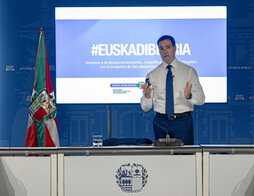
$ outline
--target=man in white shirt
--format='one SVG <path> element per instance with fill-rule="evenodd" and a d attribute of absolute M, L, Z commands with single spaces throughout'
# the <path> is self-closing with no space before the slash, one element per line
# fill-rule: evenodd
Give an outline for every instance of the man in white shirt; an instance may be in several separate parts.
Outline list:
<path fill-rule="evenodd" d="M 157 44 L 159 48 L 160 55 L 162 59 L 162 63 L 153 70 L 147 75 L 147 82 L 143 91 L 143 95 L 141 99 L 141 109 L 146 112 L 153 108 L 156 113 L 153 123 L 155 139 L 164 138 L 168 131 L 170 137 L 182 140 L 184 144 L 192 145 L 194 141 L 193 120 L 190 112 L 194 110 L 194 105 L 202 105 L 206 99 L 196 71 L 195 69 L 177 60 L 175 56 L 176 48 L 174 37 L 168 35 L 164 35 L 158 39 Z M 171 77 L 173 81 L 173 114 L 168 115 L 166 112 L 166 81 L 168 70 L 170 68 L 172 73 Z"/>

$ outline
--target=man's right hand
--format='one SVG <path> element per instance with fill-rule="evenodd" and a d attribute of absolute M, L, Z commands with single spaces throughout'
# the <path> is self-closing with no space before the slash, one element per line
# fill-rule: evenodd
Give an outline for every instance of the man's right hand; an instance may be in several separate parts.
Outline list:
<path fill-rule="evenodd" d="M 148 99 L 152 97 L 151 95 L 152 93 L 152 89 L 150 84 L 149 86 L 146 82 L 144 89 L 143 88 L 143 93 L 146 99 L 147 98 Z"/>

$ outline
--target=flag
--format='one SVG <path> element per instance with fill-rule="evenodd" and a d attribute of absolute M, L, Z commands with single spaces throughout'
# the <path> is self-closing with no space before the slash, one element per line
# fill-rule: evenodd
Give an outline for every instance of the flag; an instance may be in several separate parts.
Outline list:
<path fill-rule="evenodd" d="M 44 31 L 41 27 L 40 31 L 38 47 L 36 57 L 34 77 L 34 83 L 31 103 L 29 109 L 28 125 L 27 127 L 26 140 L 25 147 L 55 147 L 59 146 L 59 139 L 57 123 L 56 116 L 56 109 L 54 92 L 49 70 L 48 58 L 46 50 Z"/>

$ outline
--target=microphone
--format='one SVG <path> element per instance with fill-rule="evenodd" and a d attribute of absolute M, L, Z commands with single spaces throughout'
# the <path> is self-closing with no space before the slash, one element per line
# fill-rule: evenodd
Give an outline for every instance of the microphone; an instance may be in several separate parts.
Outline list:
<path fill-rule="evenodd" d="M 140 114 L 140 115 L 145 118 L 151 122 L 155 124 L 160 128 L 164 130 L 166 133 L 166 137 L 164 138 L 160 138 L 153 142 L 154 146 L 183 146 L 184 144 L 180 139 L 174 138 L 170 138 L 170 136 L 168 130 L 163 126 L 162 126 L 156 122 L 155 122 L 150 118 L 143 113 Z"/>

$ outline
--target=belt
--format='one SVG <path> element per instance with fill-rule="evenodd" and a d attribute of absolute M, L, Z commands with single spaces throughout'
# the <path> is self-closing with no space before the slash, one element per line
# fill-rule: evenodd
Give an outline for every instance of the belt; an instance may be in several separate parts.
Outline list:
<path fill-rule="evenodd" d="M 163 114 L 156 112 L 156 114 L 158 117 L 165 118 L 170 120 L 174 120 L 185 117 L 190 116 L 191 116 L 191 112 L 189 110 L 188 112 L 180 113 L 176 113 L 170 116 L 166 115 L 168 114 Z"/>

